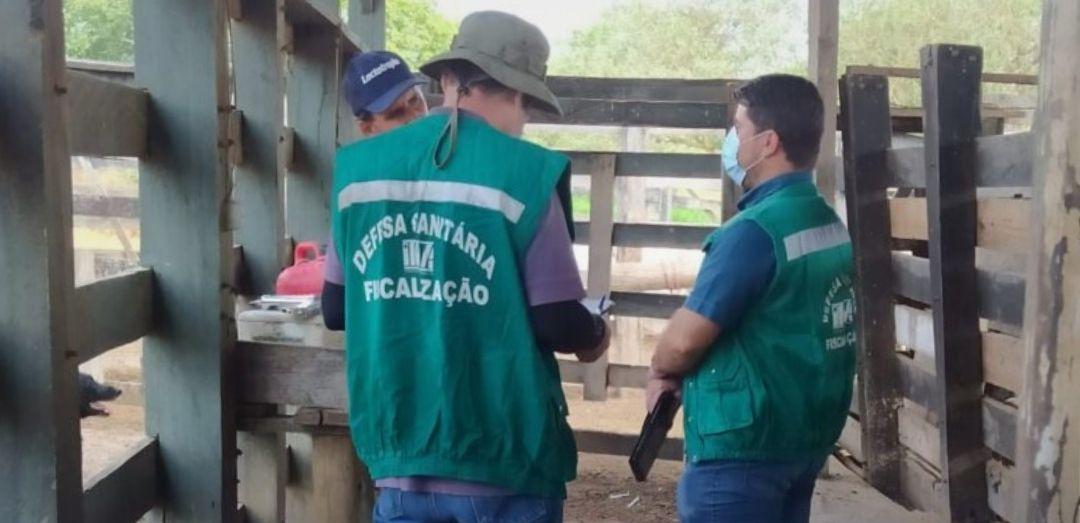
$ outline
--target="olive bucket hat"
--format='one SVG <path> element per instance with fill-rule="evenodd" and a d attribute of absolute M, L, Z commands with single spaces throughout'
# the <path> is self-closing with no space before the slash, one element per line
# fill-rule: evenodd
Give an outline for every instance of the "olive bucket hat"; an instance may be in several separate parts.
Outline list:
<path fill-rule="evenodd" d="M 450 61 L 462 60 L 472 64 L 496 81 L 533 99 L 539 109 L 561 115 L 562 110 L 555 96 L 545 83 L 550 48 L 547 40 L 539 28 L 522 19 L 508 13 L 493 11 L 483 11 L 469 14 L 463 19 L 449 51 L 435 57 L 421 67 L 422 72 L 437 81 L 443 65 Z"/>

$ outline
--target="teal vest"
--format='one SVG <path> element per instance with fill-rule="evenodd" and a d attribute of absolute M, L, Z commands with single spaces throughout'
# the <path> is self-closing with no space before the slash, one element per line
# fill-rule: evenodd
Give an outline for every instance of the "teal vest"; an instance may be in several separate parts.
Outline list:
<path fill-rule="evenodd" d="M 441 169 L 434 168 L 432 150 L 449 116 L 432 115 L 397 130 L 342 148 L 337 156 L 331 205 L 335 243 L 345 271 L 347 376 L 351 432 L 357 451 L 375 479 L 416 475 L 437 476 L 492 484 L 530 495 L 565 496 L 565 483 L 575 477 L 576 447 L 566 418 L 567 408 L 554 355 L 537 347 L 530 325 L 521 271 L 523 261 L 559 180 L 570 171 L 567 157 L 499 132 L 477 118 L 461 115 L 454 157 Z"/>
<path fill-rule="evenodd" d="M 692 462 L 720 459 L 796 459 L 829 453 L 842 430 L 851 401 L 855 364 L 856 338 L 852 281 L 852 250 L 846 228 L 809 182 L 804 182 L 785 187 L 737 215 L 726 227 L 741 220 L 751 220 L 762 227 L 772 240 L 776 261 L 774 277 L 761 300 L 749 309 L 735 329 L 723 329 L 698 369 L 684 380 L 686 456 Z M 723 231 L 722 227 L 706 240 L 706 248 Z"/>

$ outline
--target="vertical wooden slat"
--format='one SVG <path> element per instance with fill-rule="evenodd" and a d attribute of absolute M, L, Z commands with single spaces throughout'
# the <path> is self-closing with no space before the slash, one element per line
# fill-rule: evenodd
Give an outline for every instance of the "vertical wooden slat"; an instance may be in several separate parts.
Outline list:
<path fill-rule="evenodd" d="M 153 116 L 150 120 L 147 153 L 140 161 L 141 258 L 155 273 L 155 326 L 144 342 L 143 370 L 146 387 L 146 431 L 158 437 L 162 467 L 163 518 L 169 521 L 203 523 L 234 520 L 237 508 L 235 416 L 229 383 L 232 378 L 230 364 L 235 338 L 233 301 L 229 284 L 233 240 L 228 212 L 232 186 L 228 161 L 229 80 L 225 32 L 227 17 L 224 0 L 141 0 L 134 3 L 136 83 L 150 91 Z"/>
<path fill-rule="evenodd" d="M 284 57 L 278 48 L 278 26 L 282 13 L 283 0 L 243 0 L 242 5 L 243 19 L 232 22 L 233 74 L 235 79 L 237 107 L 243 114 L 242 142 L 244 146 L 244 162 L 236 167 L 234 192 L 237 212 L 236 239 L 243 247 L 250 293 L 259 294 L 272 292 L 278 274 L 286 262 L 284 214 L 284 189 L 285 167 L 281 164 L 278 151 L 284 135 Z"/>
<path fill-rule="evenodd" d="M 386 0 L 348 0 L 348 28 L 359 37 L 362 50 L 382 50 L 386 48 Z"/>
<path fill-rule="evenodd" d="M 0 236 L 4 243 L 0 256 L 0 369 L 0 518 L 10 521 L 82 521 L 81 463 L 76 382 L 77 353 L 71 342 L 70 302 L 73 290 L 73 270 L 70 159 L 66 133 L 65 72 L 61 0 L 12 0 L 0 2 Z"/>
<path fill-rule="evenodd" d="M 815 180 L 820 193 L 830 205 L 834 204 L 837 188 L 836 180 L 835 157 L 837 110 L 837 81 L 839 0 L 809 0 L 809 71 L 811 79 L 817 86 L 824 104 L 824 126 L 821 144 L 821 150 L 816 167 Z"/>
<path fill-rule="evenodd" d="M 1076 520 L 1080 498 L 1080 412 L 1080 286 L 1080 102 L 1080 5 L 1074 0 L 1048 0 L 1044 2 L 1041 43 L 1042 61 L 1039 82 L 1039 107 L 1033 132 L 1035 145 L 1033 225 L 1025 313 L 1026 378 L 1020 417 L 1017 506 L 1023 521 L 1067 522 Z"/>
<path fill-rule="evenodd" d="M 614 199 L 615 171 L 615 162 L 616 158 L 614 154 L 601 156 L 595 164 L 595 170 L 591 173 L 590 198 L 590 225 L 587 294 L 592 297 L 598 297 L 609 293 L 611 280 Z M 600 359 L 586 366 L 584 384 L 584 396 L 586 400 L 603 401 L 607 396 L 607 378 L 608 356 L 606 352 Z"/>
<path fill-rule="evenodd" d="M 287 452 L 284 433 L 258 433 L 242 432 L 237 435 L 238 447 L 241 451 L 237 464 L 239 484 L 238 489 L 238 500 L 246 508 L 246 521 L 250 523 L 279 523 L 285 520 L 286 483 L 288 471 Z"/>
<path fill-rule="evenodd" d="M 891 143 L 888 79 L 883 76 L 847 75 L 841 81 L 840 98 L 844 129 L 842 133 L 847 214 L 854 251 L 856 309 L 858 325 L 861 395 L 854 400 L 860 403 L 863 454 L 867 460 L 866 477 L 873 486 L 894 499 L 900 496 L 901 453 L 898 440 L 899 376 L 895 351 L 895 329 L 893 305 L 893 276 L 889 240 L 890 220 L 885 181 L 886 152 Z"/>
<path fill-rule="evenodd" d="M 980 134 L 980 88 L 982 53 L 980 48 L 954 45 L 932 45 L 921 49 L 923 94 L 932 308 L 934 322 L 936 398 L 939 421 L 941 472 L 946 484 L 950 517 L 955 521 L 985 521 L 990 517 L 987 501 L 985 462 L 988 453 L 984 447 L 982 429 L 982 356 L 978 309 L 975 255 L 977 226 L 975 140 Z"/>
<path fill-rule="evenodd" d="M 292 68 L 288 81 L 288 121 L 294 132 L 293 163 L 288 173 L 286 188 L 286 232 L 296 241 L 325 241 L 329 233 L 329 197 L 332 180 L 334 157 L 337 143 L 339 88 L 339 36 L 316 26 L 294 26 Z"/>

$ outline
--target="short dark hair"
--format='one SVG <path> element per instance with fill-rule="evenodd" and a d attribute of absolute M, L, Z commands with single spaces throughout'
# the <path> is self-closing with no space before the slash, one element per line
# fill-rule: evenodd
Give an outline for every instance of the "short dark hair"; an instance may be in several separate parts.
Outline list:
<path fill-rule="evenodd" d="M 513 97 L 517 91 L 500 83 L 471 62 L 463 60 L 453 60 L 446 63 L 441 72 L 451 74 L 457 79 L 459 86 L 467 90 L 477 88 L 489 95 L 498 96 Z"/>
<path fill-rule="evenodd" d="M 758 131 L 772 130 L 777 133 L 790 162 L 800 168 L 812 167 L 819 153 L 823 131 L 823 119 L 824 109 L 822 99 L 815 85 L 804 78 L 783 74 L 772 74 L 753 79 L 736 90 L 734 97 L 735 102 L 746 107 L 748 116 Z"/>

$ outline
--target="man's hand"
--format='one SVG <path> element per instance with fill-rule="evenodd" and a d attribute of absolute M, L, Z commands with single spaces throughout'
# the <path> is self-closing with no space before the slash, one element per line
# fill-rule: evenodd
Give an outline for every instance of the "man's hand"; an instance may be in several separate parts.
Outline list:
<path fill-rule="evenodd" d="M 655 406 L 661 394 L 665 391 L 673 391 L 677 398 L 681 399 L 682 378 L 666 376 L 656 372 L 650 368 L 647 375 L 646 394 L 646 408 L 647 412 L 651 412 Z"/>
<path fill-rule="evenodd" d="M 595 348 L 576 352 L 576 356 L 579 361 L 586 363 L 591 363 L 597 361 L 606 351 L 610 344 L 612 329 L 610 321 L 606 319 L 601 319 L 604 324 L 604 334 L 600 342 Z"/>

